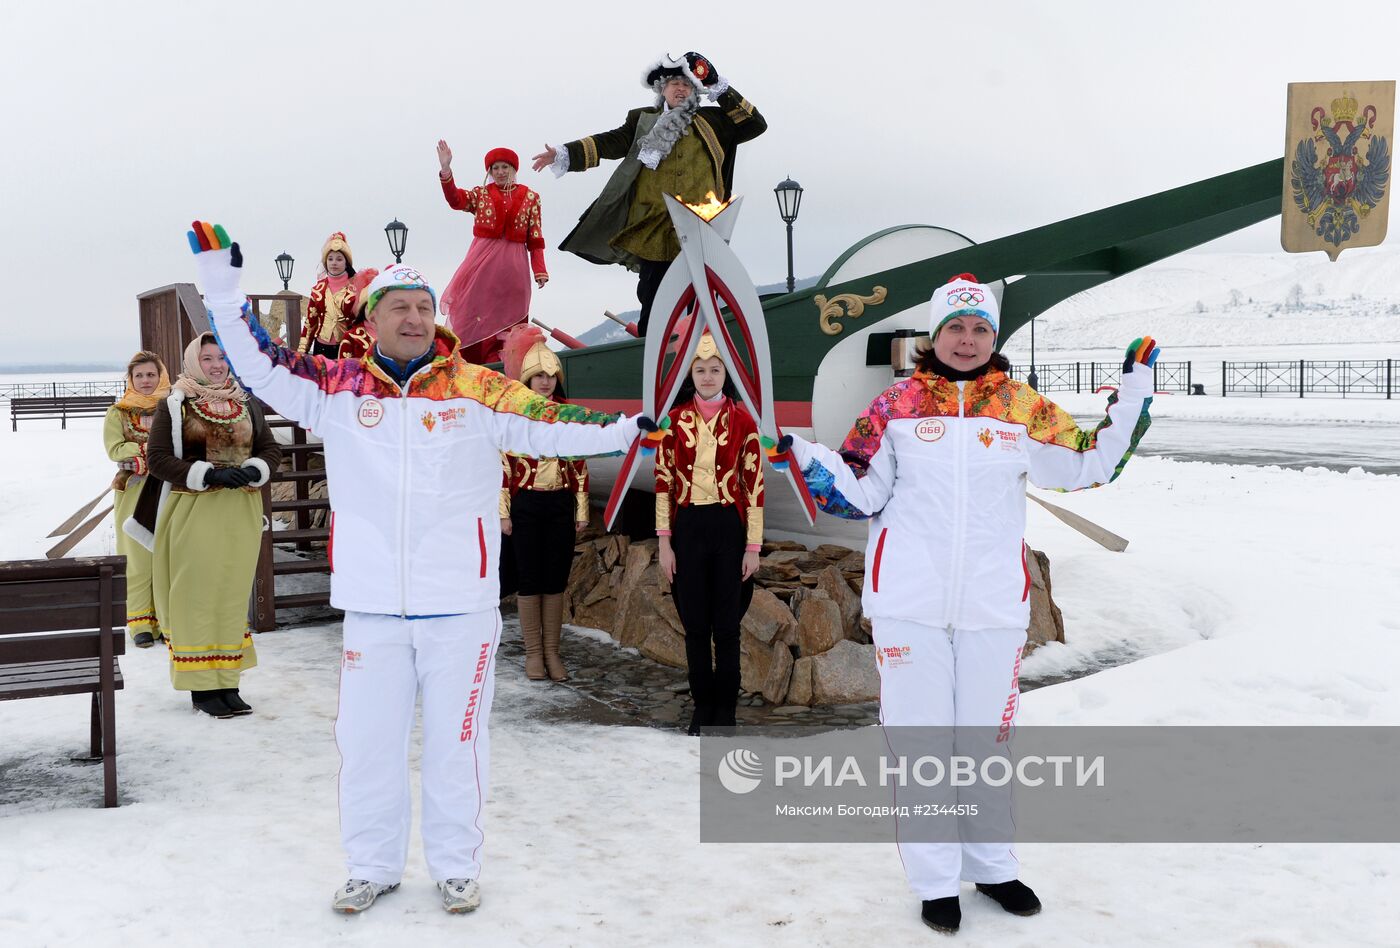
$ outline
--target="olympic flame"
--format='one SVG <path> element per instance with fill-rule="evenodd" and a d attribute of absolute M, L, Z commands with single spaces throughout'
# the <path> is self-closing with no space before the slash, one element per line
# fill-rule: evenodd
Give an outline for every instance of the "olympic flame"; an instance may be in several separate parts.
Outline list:
<path fill-rule="evenodd" d="M 731 201 L 720 201 L 712 190 L 707 193 L 705 204 L 691 204 L 684 201 L 680 195 L 675 195 L 677 199 L 703 220 L 708 221 L 713 220 Z"/>

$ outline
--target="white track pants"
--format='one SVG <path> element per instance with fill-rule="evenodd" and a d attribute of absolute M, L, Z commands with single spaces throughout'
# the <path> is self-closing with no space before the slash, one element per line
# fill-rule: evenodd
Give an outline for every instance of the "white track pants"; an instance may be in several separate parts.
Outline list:
<path fill-rule="evenodd" d="M 886 727 L 995 727 L 1013 720 L 1019 701 L 1018 676 L 1027 633 L 1024 629 L 967 631 L 940 629 L 907 620 L 874 619 L 873 640 L 885 659 L 880 663 L 881 693 L 881 724 Z M 1018 863 L 1011 843 L 915 843 L 899 843 L 900 855 L 912 890 L 922 901 L 959 895 L 960 880 L 996 884 L 1018 878 Z M 886 731 L 898 743 L 898 732 Z"/>
<path fill-rule="evenodd" d="M 340 824 L 350 877 L 382 884 L 399 883 L 405 866 L 412 819 L 408 760 L 416 697 L 421 689 L 423 714 L 421 769 L 422 836 L 427 865 L 433 880 L 478 878 L 482 840 L 481 813 L 488 786 L 489 762 L 488 723 L 494 687 L 494 661 L 501 625 L 498 610 L 470 614 L 420 619 L 350 612 L 345 615 L 339 710 L 334 732 L 342 760 L 339 778 Z"/>

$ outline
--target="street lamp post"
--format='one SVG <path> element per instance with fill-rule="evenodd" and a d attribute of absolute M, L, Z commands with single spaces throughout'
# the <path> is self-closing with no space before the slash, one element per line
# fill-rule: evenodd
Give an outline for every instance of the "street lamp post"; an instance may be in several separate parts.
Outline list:
<path fill-rule="evenodd" d="M 401 263 L 402 257 L 405 251 L 408 231 L 408 227 L 396 218 L 384 228 L 391 253 L 395 256 L 395 263 Z"/>
<path fill-rule="evenodd" d="M 795 181 L 788 177 L 778 184 L 774 190 L 782 220 L 786 223 L 787 241 L 787 290 L 790 294 L 795 288 L 793 253 L 793 224 L 797 218 L 804 189 Z"/>
<path fill-rule="evenodd" d="M 1036 316 L 1031 316 L 1031 363 L 1030 370 L 1027 377 L 1027 384 L 1033 389 L 1038 389 L 1038 375 L 1036 371 L 1035 344 L 1035 336 Z"/>
<path fill-rule="evenodd" d="M 289 282 L 292 275 L 294 263 L 294 258 L 284 251 L 275 258 L 275 263 L 279 277 L 282 281 L 284 286 L 284 292 L 288 291 L 289 287 Z"/>

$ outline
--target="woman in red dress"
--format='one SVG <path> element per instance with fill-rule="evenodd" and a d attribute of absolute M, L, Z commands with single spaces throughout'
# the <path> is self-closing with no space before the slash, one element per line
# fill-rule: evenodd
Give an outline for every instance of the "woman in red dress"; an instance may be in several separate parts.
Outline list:
<path fill-rule="evenodd" d="M 505 330 L 528 319 L 532 285 L 543 287 L 549 279 L 544 260 L 540 199 L 536 192 L 515 182 L 520 160 L 513 150 L 497 147 L 486 154 L 484 162 L 490 183 L 464 190 L 456 185 L 451 169 L 452 151 L 442 139 L 436 144 L 440 165 L 440 181 L 446 201 L 453 209 L 474 213 L 473 240 L 466 257 L 442 294 L 440 306 L 468 361 L 480 364 L 499 360 Z"/>

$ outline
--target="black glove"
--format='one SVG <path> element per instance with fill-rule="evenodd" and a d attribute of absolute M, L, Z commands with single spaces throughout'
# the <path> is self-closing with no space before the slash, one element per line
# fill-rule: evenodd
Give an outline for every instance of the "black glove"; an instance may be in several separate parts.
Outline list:
<path fill-rule="evenodd" d="M 693 76 L 707 88 L 712 87 L 718 83 L 720 78 L 718 72 L 709 60 L 700 53 L 694 51 L 690 51 L 685 54 L 685 59 Z"/>
<path fill-rule="evenodd" d="M 644 433 L 651 433 L 659 430 L 655 421 L 645 415 L 637 416 L 637 422 L 639 430 Z"/>
<path fill-rule="evenodd" d="M 236 488 L 245 486 L 250 483 L 253 478 L 244 468 L 214 468 L 205 473 L 205 487 L 218 486 Z"/>
<path fill-rule="evenodd" d="M 776 446 L 778 454 L 785 454 L 790 451 L 793 441 L 792 435 L 788 434 L 784 434 L 778 441 Z"/>
<path fill-rule="evenodd" d="M 262 478 L 262 470 L 250 464 L 246 464 L 238 469 L 243 473 L 247 475 L 247 484 L 251 486 Z"/>

